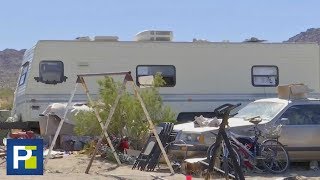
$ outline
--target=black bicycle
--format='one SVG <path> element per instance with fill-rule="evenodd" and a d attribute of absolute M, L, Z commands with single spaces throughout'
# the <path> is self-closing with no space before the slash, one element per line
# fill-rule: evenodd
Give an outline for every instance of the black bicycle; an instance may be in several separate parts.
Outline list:
<path fill-rule="evenodd" d="M 231 143 L 233 151 L 242 159 L 237 161 L 243 166 L 241 167 L 251 170 L 256 169 L 260 171 L 264 171 L 266 170 L 273 173 L 283 173 L 288 169 L 289 165 L 289 157 L 288 153 L 285 148 L 278 140 L 281 130 L 281 125 L 276 126 L 270 130 L 266 134 L 262 134 L 262 132 L 257 126 L 262 120 L 259 116 L 247 119 L 250 122 L 254 124 L 254 127 L 250 130 L 254 132 L 254 137 L 250 137 L 240 136 L 232 132 L 231 132 L 230 128 L 226 128 L 226 132 Z M 222 157 L 226 158 L 220 158 L 221 164 L 230 164 L 228 156 L 228 152 L 222 151 Z M 214 143 L 208 150 L 208 157 L 211 157 L 215 147 Z M 224 168 L 228 167 L 230 172 L 234 172 L 233 166 L 225 166 Z M 259 138 L 263 137 L 267 139 L 259 143 Z"/>
<path fill-rule="evenodd" d="M 214 170 L 224 174 L 225 178 L 228 179 L 230 177 L 235 179 L 244 180 L 244 176 L 241 167 L 242 163 L 241 162 L 241 158 L 237 151 L 236 152 L 236 147 L 232 144 L 230 139 L 227 134 L 226 129 L 228 126 L 228 121 L 231 111 L 236 108 L 242 104 L 231 105 L 233 104 L 225 104 L 220 106 L 213 111 L 218 117 L 222 117 L 222 121 L 220 124 L 218 133 L 216 137 L 216 141 L 211 147 L 212 152 L 209 149 L 207 160 L 209 161 L 208 166 L 208 170 L 206 179 L 209 179 L 212 172 Z"/>

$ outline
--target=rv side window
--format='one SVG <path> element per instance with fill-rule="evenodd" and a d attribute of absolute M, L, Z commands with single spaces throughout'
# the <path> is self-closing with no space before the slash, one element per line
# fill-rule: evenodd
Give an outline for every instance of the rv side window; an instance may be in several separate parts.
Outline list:
<path fill-rule="evenodd" d="M 26 63 L 22 66 L 21 75 L 19 80 L 19 84 L 18 85 L 20 86 L 24 84 L 26 79 L 28 69 L 29 65 L 28 61 L 27 63 Z"/>
<path fill-rule="evenodd" d="M 136 69 L 136 81 L 138 86 L 142 85 L 144 86 L 148 86 L 152 85 L 154 76 L 158 73 L 160 73 L 163 78 L 164 82 L 165 80 L 165 85 L 162 87 L 171 87 L 175 86 L 176 82 L 176 71 L 175 66 L 171 65 L 138 65 Z"/>
<path fill-rule="evenodd" d="M 256 65 L 251 67 L 251 73 L 252 85 L 256 87 L 273 87 L 278 86 L 279 82 L 279 70 L 277 66 L 269 65 Z"/>
<path fill-rule="evenodd" d="M 64 65 L 62 61 L 41 61 L 39 65 L 39 77 L 34 78 L 39 82 L 39 81 L 46 84 L 55 84 L 65 82 L 67 78 L 68 77 L 64 76 Z"/>

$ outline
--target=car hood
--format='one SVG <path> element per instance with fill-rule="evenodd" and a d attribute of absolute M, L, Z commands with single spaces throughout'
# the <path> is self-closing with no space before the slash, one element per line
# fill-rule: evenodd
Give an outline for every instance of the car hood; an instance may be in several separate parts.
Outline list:
<path fill-rule="evenodd" d="M 187 122 L 189 123 L 185 123 L 179 124 L 174 126 L 174 130 L 177 131 L 181 131 L 189 133 L 197 133 L 201 134 L 199 133 L 215 130 L 219 128 L 217 127 L 207 127 L 209 126 L 203 127 L 194 127 L 194 122 Z"/>
<path fill-rule="evenodd" d="M 254 124 L 250 122 L 247 120 L 242 119 L 244 118 L 239 118 L 233 117 L 235 118 L 229 118 L 228 123 L 229 121 L 229 126 L 232 127 L 245 126 L 252 125 Z M 265 120 L 262 120 L 259 124 L 264 124 L 270 121 Z"/>
<path fill-rule="evenodd" d="M 179 124 L 174 126 L 174 130 L 176 131 L 180 131 L 190 133 L 200 133 L 198 134 L 205 132 L 217 130 L 220 128 L 218 127 L 211 127 L 205 126 L 207 127 L 195 127 L 193 122 L 189 122 L 187 123 Z M 229 125 L 231 128 L 238 127 L 243 127 L 252 126 L 253 124 L 248 121 L 243 119 L 244 118 L 238 118 L 232 117 L 234 118 L 229 118 L 228 123 L 229 121 Z M 268 122 L 269 121 L 264 120 L 259 124 L 264 124 Z"/>

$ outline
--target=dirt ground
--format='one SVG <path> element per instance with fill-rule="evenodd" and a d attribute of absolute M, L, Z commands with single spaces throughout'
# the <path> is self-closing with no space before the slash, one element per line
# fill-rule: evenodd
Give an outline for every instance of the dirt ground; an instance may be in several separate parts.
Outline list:
<path fill-rule="evenodd" d="M 16 179 L 23 180 L 36 180 L 40 179 L 53 180 L 98 180 L 102 179 L 119 180 L 150 180 L 154 179 L 177 180 L 182 180 L 186 179 L 185 175 L 181 174 L 176 174 L 171 176 L 169 172 L 164 166 L 154 172 L 148 172 L 136 170 L 132 170 L 131 166 L 123 165 L 118 167 L 114 164 L 99 160 L 100 159 L 95 160 L 90 170 L 89 174 L 84 174 L 85 170 L 89 161 L 88 157 L 84 155 L 71 155 L 58 159 L 50 159 L 47 165 L 45 172 L 43 176 L 7 176 L 6 173 L 5 164 L 0 165 L 0 179 L 3 180 L 9 179 L 10 180 Z M 263 179 L 267 180 L 276 179 L 284 179 L 284 177 L 295 176 L 305 176 L 305 179 L 320 179 L 320 170 L 315 171 L 311 170 L 307 170 L 307 167 L 292 167 L 287 173 L 279 175 L 261 174 L 255 174 L 247 175 L 245 179 L 254 180 Z M 197 178 L 193 177 L 192 179 L 204 179 L 202 178 Z M 156 178 L 152 176 L 157 176 L 162 178 Z"/>

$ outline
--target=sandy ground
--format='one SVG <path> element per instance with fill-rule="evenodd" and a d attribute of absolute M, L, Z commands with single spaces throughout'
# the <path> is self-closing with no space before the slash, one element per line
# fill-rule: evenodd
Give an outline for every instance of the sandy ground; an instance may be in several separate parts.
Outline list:
<path fill-rule="evenodd" d="M 52 159 L 48 162 L 44 176 L 7 176 L 6 173 L 5 164 L 0 165 L 0 180 L 6 179 L 13 180 L 11 179 L 28 180 L 36 180 L 40 179 L 53 180 L 98 180 L 102 179 L 119 180 L 123 180 L 127 179 L 132 180 L 147 180 L 158 179 L 152 176 L 157 176 L 162 178 L 166 180 L 182 180 L 186 179 L 185 175 L 181 174 L 170 175 L 169 171 L 164 168 L 164 167 L 154 172 L 148 172 L 136 170 L 132 170 L 130 166 L 123 165 L 118 167 L 114 164 L 99 160 L 100 159 L 95 160 L 90 170 L 89 175 L 84 173 L 86 168 L 89 161 L 89 157 L 82 155 L 72 155 L 57 159 Z M 282 179 L 285 177 L 298 175 L 300 176 L 304 176 L 308 179 L 320 179 L 320 170 L 316 171 L 311 170 L 307 170 L 307 167 L 292 167 L 287 173 L 279 175 L 261 174 L 257 174 L 247 175 L 246 179 L 254 180 L 263 179 L 267 180 L 276 179 Z M 202 178 L 197 178 L 193 177 L 192 179 L 204 179 Z"/>

